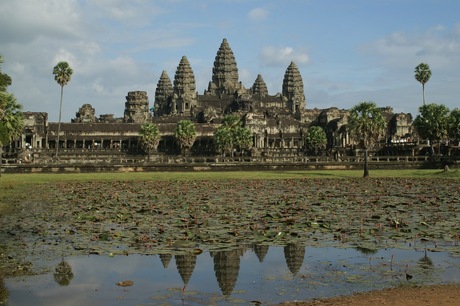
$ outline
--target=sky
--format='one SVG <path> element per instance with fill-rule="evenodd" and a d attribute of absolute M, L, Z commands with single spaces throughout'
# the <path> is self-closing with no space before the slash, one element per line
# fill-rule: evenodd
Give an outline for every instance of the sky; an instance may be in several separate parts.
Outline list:
<path fill-rule="evenodd" d="M 156 86 L 162 71 L 166 70 L 172 82 L 178 64 L 183 55 L 187 56 L 195 76 L 198 94 L 203 93 L 212 77 L 213 62 L 222 40 L 226 38 L 236 58 L 240 80 L 246 88 L 250 88 L 259 73 L 264 78 L 270 95 L 281 92 L 284 74 L 291 61 L 297 65 L 302 76 L 308 109 L 336 107 L 346 110 L 363 101 L 372 101 L 381 107 L 390 106 L 397 112 L 411 113 L 415 117 L 422 102 L 422 85 L 414 79 L 414 67 L 423 62 L 429 64 L 432 75 L 425 87 L 426 102 L 443 104 L 451 109 L 460 107 L 460 1 L 455 0 L 208 0 L 14 0 L 1 0 L 0 5 L 0 53 L 3 57 L 2 71 L 12 77 L 13 83 L 8 89 L 22 105 L 24 111 L 47 112 L 51 122 L 58 122 L 60 89 L 52 74 L 53 67 L 60 61 L 67 61 L 74 71 L 70 83 L 64 87 L 62 122 L 69 122 L 83 104 L 89 103 L 96 109 L 96 116 L 109 113 L 122 118 L 127 92 L 141 90 L 147 92 L 152 107 Z"/>

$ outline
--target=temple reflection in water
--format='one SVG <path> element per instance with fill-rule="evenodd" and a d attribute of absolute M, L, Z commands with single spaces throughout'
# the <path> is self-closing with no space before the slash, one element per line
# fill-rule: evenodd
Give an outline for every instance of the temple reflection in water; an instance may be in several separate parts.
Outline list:
<path fill-rule="evenodd" d="M 256 255 L 260 263 L 262 264 L 271 246 L 259 244 L 259 245 L 254 244 L 253 246 L 247 246 L 228 250 L 212 251 L 209 253 L 213 260 L 214 269 L 216 280 L 221 291 L 224 296 L 231 296 L 237 282 L 240 268 L 240 260 L 247 251 L 253 251 Z M 180 276 L 183 282 L 183 287 L 185 291 L 190 281 L 197 262 L 197 256 L 193 249 L 188 253 L 181 253 L 181 255 L 174 255 L 177 269 Z M 303 263 L 305 254 L 305 245 L 290 243 L 284 247 L 284 254 L 287 267 L 293 277 L 299 272 Z M 167 269 L 172 258 L 172 254 L 160 254 L 159 256 L 164 268 Z M 207 255 L 205 253 L 201 255 Z"/>

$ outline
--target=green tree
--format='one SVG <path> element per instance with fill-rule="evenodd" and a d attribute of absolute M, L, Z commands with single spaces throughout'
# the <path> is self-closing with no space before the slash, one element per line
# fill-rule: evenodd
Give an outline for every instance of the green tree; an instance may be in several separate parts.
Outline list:
<path fill-rule="evenodd" d="M 2 83 L 0 90 L 0 177 L 1 175 L 1 171 L 3 147 L 4 144 L 9 144 L 21 135 L 24 125 L 23 115 L 22 110 L 22 105 L 19 103 L 17 101 L 13 94 L 6 91 L 7 86 L 11 84 L 11 79 L 8 75 L 1 73 L 1 65 L 0 68 L 0 78 L 3 80 L 10 80 Z M 3 59 L 0 55 L 0 64 L 3 63 Z"/>
<path fill-rule="evenodd" d="M 222 125 L 215 130 L 214 137 L 214 141 L 217 149 L 224 153 L 228 152 L 232 154 L 233 157 L 233 151 L 238 150 L 242 153 L 246 150 L 250 149 L 253 144 L 252 133 L 248 128 L 244 127 L 241 118 L 237 115 L 231 114 L 225 116 L 222 121 Z"/>
<path fill-rule="evenodd" d="M 68 84 L 70 82 L 73 71 L 72 69 L 67 62 L 63 61 L 60 61 L 53 69 L 53 73 L 55 81 L 59 84 L 61 88 L 60 97 L 59 118 L 58 122 L 58 126 L 56 146 L 56 151 L 55 156 L 57 160 L 58 158 L 59 144 L 60 135 L 61 121 L 62 110 L 63 90 L 64 86 Z"/>
<path fill-rule="evenodd" d="M 22 105 L 18 103 L 16 99 L 13 94 L 1 91 L 0 92 L 0 177 L 1 175 L 1 169 L 2 161 L 1 157 L 3 152 L 3 145 L 8 144 L 15 140 L 21 135 L 24 125 L 22 109 Z"/>
<path fill-rule="evenodd" d="M 417 131 L 420 137 L 423 139 L 429 140 L 432 154 L 434 151 L 434 143 L 438 142 L 438 153 L 440 153 L 440 146 L 442 140 L 447 139 L 448 133 L 448 126 L 449 110 L 445 105 L 432 103 L 430 104 L 422 105 L 419 109 L 419 113 L 413 122 L 413 124 Z"/>
<path fill-rule="evenodd" d="M 420 63 L 415 69 L 415 79 L 422 84 L 423 106 L 424 104 L 425 106 L 425 85 L 429 80 L 431 76 L 431 71 L 429 65 L 425 63 Z"/>
<path fill-rule="evenodd" d="M 458 108 L 454 108 L 450 113 L 448 120 L 448 133 L 450 140 L 456 141 L 460 141 L 460 109 Z"/>
<path fill-rule="evenodd" d="M 216 148 L 216 149 L 222 152 L 222 154 L 228 153 L 232 153 L 234 145 L 233 142 L 232 132 L 230 128 L 226 126 L 222 125 L 215 130 L 214 135 L 214 140 Z"/>
<path fill-rule="evenodd" d="M 140 133 L 140 140 L 145 151 L 147 151 L 148 155 L 148 161 L 150 161 L 150 156 L 152 151 L 155 152 L 158 146 L 160 139 L 161 136 L 158 128 L 156 124 L 150 123 L 146 123 L 141 126 Z"/>
<path fill-rule="evenodd" d="M 241 126 L 237 126 L 234 130 L 234 133 L 236 148 L 238 150 L 243 154 L 245 150 L 249 150 L 253 145 L 253 138 L 251 130 L 245 127 Z"/>
<path fill-rule="evenodd" d="M 193 122 L 189 120 L 182 120 L 177 123 L 175 134 L 175 138 L 181 149 L 182 153 L 183 153 L 187 150 L 192 147 L 194 142 L 196 138 L 196 130 L 195 126 Z"/>
<path fill-rule="evenodd" d="M 325 132 L 323 128 L 319 126 L 312 126 L 307 130 L 306 141 L 306 145 L 309 150 L 314 151 L 315 155 L 319 155 L 318 154 L 321 150 L 326 148 L 327 142 L 327 137 Z"/>
<path fill-rule="evenodd" d="M 353 107 L 350 111 L 350 114 L 348 120 L 347 128 L 351 136 L 364 150 L 365 155 L 364 158 L 364 177 L 369 177 L 368 160 L 368 151 L 379 139 L 384 134 L 386 126 L 386 121 L 381 111 L 374 102 L 361 102 Z"/>
<path fill-rule="evenodd" d="M 12 83 L 11 77 L 1 71 L 1 65 L 0 67 L 0 92 L 2 92 L 6 91 L 7 87 L 11 85 Z M 0 54 L 0 66 L 4 61 L 4 60 L 2 56 Z"/>

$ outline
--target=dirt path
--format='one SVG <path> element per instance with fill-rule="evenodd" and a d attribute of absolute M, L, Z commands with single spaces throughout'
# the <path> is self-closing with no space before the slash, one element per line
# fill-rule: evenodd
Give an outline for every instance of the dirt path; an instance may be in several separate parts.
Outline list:
<path fill-rule="evenodd" d="M 434 305 L 438 306 L 451 305 L 460 305 L 460 284 L 454 285 L 441 285 L 425 287 L 405 288 L 396 288 L 379 291 L 374 291 L 356 294 L 351 296 L 340 297 L 327 299 L 320 299 L 304 302 L 288 302 L 279 304 L 285 306 L 299 306 L 326 305 L 330 306 L 337 305 L 347 305 L 360 306 L 369 305 L 414 306 L 423 306 Z"/>

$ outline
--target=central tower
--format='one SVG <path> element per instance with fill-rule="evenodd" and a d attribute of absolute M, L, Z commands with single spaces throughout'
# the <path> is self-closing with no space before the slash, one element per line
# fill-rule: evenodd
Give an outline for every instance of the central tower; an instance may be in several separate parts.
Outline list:
<path fill-rule="evenodd" d="M 210 94 L 218 96 L 222 94 L 233 94 L 235 90 L 240 88 L 237 64 L 233 53 L 226 39 L 224 38 L 217 52 L 214 63 L 213 69 L 212 80 L 209 84 L 208 91 Z"/>

